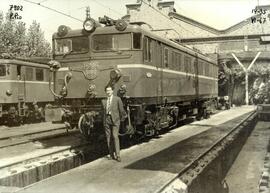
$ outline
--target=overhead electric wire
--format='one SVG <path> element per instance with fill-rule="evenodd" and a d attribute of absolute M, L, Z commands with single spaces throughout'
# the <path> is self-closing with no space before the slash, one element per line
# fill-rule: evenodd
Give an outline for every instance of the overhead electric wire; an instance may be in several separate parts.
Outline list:
<path fill-rule="evenodd" d="M 101 3 L 96 0 L 91 0 L 93 1 L 101 6 L 110 10 L 111 11 L 112 11 L 117 14 L 121 16 L 123 16 L 121 13 L 116 11 L 105 5 Z"/>
<path fill-rule="evenodd" d="M 76 18 L 70 15 L 65 13 L 49 7 L 43 5 L 39 3 L 34 2 L 29 0 L 22 0 L 29 3 L 35 4 L 42 7 L 55 12 L 68 17 L 74 19 L 78 21 L 83 22 L 83 20 Z"/>
<path fill-rule="evenodd" d="M 39 4 L 43 3 L 49 0 L 44 0 L 38 3 Z"/>

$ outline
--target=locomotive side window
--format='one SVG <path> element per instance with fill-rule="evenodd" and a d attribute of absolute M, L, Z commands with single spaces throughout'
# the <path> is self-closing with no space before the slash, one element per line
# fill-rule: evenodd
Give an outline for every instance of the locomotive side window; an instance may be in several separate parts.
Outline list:
<path fill-rule="evenodd" d="M 152 46 L 151 48 L 152 44 L 152 41 L 149 37 L 148 40 L 148 60 L 149 62 L 152 61 Z"/>
<path fill-rule="evenodd" d="M 103 51 L 126 50 L 130 50 L 131 48 L 131 34 L 103 34 L 101 35 L 94 35 L 93 37 L 93 41 L 92 48 L 97 51 Z"/>
<path fill-rule="evenodd" d="M 202 66 L 203 64 L 200 60 L 198 63 L 198 74 L 201 75 L 202 75 L 202 70 L 203 72 Z"/>
<path fill-rule="evenodd" d="M 141 49 L 141 33 L 133 33 L 133 48 L 136 49 Z"/>
<path fill-rule="evenodd" d="M 41 69 L 37 68 L 36 71 L 36 80 L 39 81 L 43 81 L 44 79 L 44 74 L 43 69 Z"/>
<path fill-rule="evenodd" d="M 17 77 L 19 77 L 20 79 L 21 75 L 21 66 L 19 65 L 17 65 Z"/>
<path fill-rule="evenodd" d="M 6 66 L 2 64 L 0 66 L 0 76 L 6 76 Z"/>
<path fill-rule="evenodd" d="M 213 66 L 210 62 L 209 67 L 209 76 L 213 77 Z"/>
<path fill-rule="evenodd" d="M 190 67 L 190 71 L 193 75 L 195 72 L 195 61 L 193 62 L 191 62 Z"/>
<path fill-rule="evenodd" d="M 172 69 L 177 70 L 181 70 L 181 54 L 174 51 L 172 53 Z"/>
<path fill-rule="evenodd" d="M 160 67 L 162 67 L 162 46 L 161 42 L 157 41 L 156 47 L 157 45 L 156 50 L 157 62 L 157 66 Z"/>
<path fill-rule="evenodd" d="M 172 69 L 175 69 L 177 61 L 176 53 L 177 55 L 177 53 L 173 51 L 172 52 Z"/>
<path fill-rule="evenodd" d="M 143 54 L 144 60 L 147 60 L 148 56 L 146 55 L 148 54 L 147 49 L 147 39 L 145 36 L 143 39 Z"/>
<path fill-rule="evenodd" d="M 191 72 L 191 58 L 187 56 L 185 56 L 184 59 L 184 64 L 185 72 L 187 73 Z"/>
<path fill-rule="evenodd" d="M 33 79 L 33 68 L 27 67 L 26 67 L 25 71 L 27 72 L 25 73 L 26 75 L 25 79 L 28 81 L 34 80 Z"/>
<path fill-rule="evenodd" d="M 205 65 L 206 63 L 202 62 L 202 75 L 206 75 L 205 68 L 206 70 Z"/>
<path fill-rule="evenodd" d="M 209 76 L 209 64 L 207 63 L 205 63 L 205 75 L 208 76 Z"/>
<path fill-rule="evenodd" d="M 169 60 L 169 50 L 166 48 L 164 48 L 164 64 L 165 68 L 168 68 L 169 63 L 168 58 Z"/>
<path fill-rule="evenodd" d="M 182 56 L 179 52 L 178 54 L 178 68 L 180 71 L 184 71 L 184 69 L 182 61 Z"/>
<path fill-rule="evenodd" d="M 144 61 L 146 61 L 151 62 L 152 60 L 152 40 L 150 38 L 146 37 L 144 37 L 143 40 L 143 55 Z"/>

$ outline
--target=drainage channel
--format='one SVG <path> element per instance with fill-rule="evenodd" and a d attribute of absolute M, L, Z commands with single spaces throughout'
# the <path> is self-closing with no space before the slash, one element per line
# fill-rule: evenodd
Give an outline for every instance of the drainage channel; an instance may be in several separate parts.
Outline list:
<path fill-rule="evenodd" d="M 254 112 L 244 120 L 237 125 L 231 129 L 229 133 L 222 137 L 213 145 L 210 148 L 200 155 L 192 162 L 179 172 L 179 174 L 173 179 L 159 190 L 156 192 L 161 193 L 169 193 L 173 192 L 186 193 L 218 193 L 228 193 L 228 187 L 226 181 L 224 180 L 228 171 L 233 163 L 246 140 L 254 128 L 254 127 L 257 122 L 257 114 Z"/>

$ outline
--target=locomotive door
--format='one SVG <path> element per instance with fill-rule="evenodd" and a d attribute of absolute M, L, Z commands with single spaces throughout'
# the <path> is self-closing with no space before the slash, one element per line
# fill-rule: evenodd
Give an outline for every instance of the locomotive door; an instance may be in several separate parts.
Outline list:
<path fill-rule="evenodd" d="M 199 97 L 199 81 L 198 77 L 199 69 L 198 60 L 198 56 L 199 55 L 195 54 L 194 67 L 194 74 L 195 72 L 194 77 L 194 83 L 195 91 L 195 95 L 198 100 Z"/>
<path fill-rule="evenodd" d="M 156 44 L 156 52 L 157 54 L 155 58 L 157 59 L 156 63 L 156 67 L 158 71 L 157 72 L 158 74 L 157 79 L 158 77 L 157 84 L 158 82 L 157 87 L 157 103 L 160 104 L 162 103 L 163 99 L 163 69 L 162 71 L 163 67 L 163 62 L 162 62 L 163 60 L 162 45 L 161 43 L 157 41 Z"/>
<path fill-rule="evenodd" d="M 19 65 L 17 65 L 17 77 L 19 81 L 18 84 L 18 108 L 19 114 L 20 116 L 24 116 L 25 113 L 24 110 L 26 95 L 26 87 L 25 72 L 25 68 Z"/>

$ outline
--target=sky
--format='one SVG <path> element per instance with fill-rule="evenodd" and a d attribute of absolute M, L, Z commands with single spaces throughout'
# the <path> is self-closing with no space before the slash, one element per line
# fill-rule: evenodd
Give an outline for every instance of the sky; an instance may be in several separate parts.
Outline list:
<path fill-rule="evenodd" d="M 90 14 L 94 19 L 106 15 L 117 20 L 127 13 L 125 5 L 127 4 L 136 3 L 137 0 L 0 0 L 0 10 L 5 13 L 10 9 L 10 5 L 18 5 L 22 6 L 22 11 L 18 11 L 18 13 L 22 18 L 19 20 L 26 23 L 27 27 L 35 20 L 40 24 L 46 38 L 50 43 L 52 34 L 57 31 L 58 26 L 62 25 L 66 25 L 74 29 L 82 28 L 82 22 L 60 14 L 54 11 L 48 9 L 41 6 L 42 5 L 61 12 L 81 20 L 85 20 L 85 10 L 86 6 L 90 6 Z M 188 17 L 217 29 L 225 29 L 253 15 L 251 10 L 258 5 L 270 5 L 270 0 L 174 0 L 177 13 L 181 14 Z M 162 0 L 166 2 L 170 0 Z M 40 3 L 40 5 L 34 4 L 36 3 Z M 27 2 L 29 1 L 34 2 L 34 3 Z"/>

